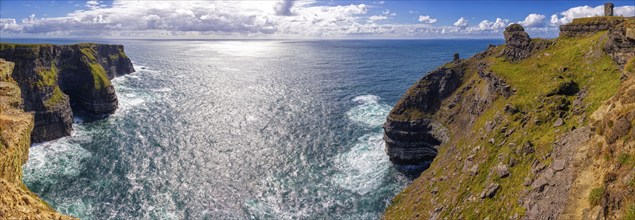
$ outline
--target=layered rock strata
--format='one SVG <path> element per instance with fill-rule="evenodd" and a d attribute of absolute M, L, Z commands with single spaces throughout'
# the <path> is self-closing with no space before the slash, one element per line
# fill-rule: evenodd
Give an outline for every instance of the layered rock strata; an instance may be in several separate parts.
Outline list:
<path fill-rule="evenodd" d="M 0 57 L 15 63 L 15 69 L 12 76 L 18 84 L 22 92 L 22 97 L 24 101 L 24 111 L 34 112 L 35 124 L 31 138 L 35 142 L 47 141 L 69 135 L 72 130 L 72 115 L 71 102 L 83 111 L 96 116 L 102 116 L 114 113 L 118 106 L 117 97 L 110 81 L 113 77 L 134 72 L 130 59 L 125 55 L 123 45 L 105 45 L 88 43 L 72 45 L 48 45 L 44 44 L 32 45 L 12 44 L 0 43 Z"/>
<path fill-rule="evenodd" d="M 53 210 L 43 201 L 25 187 L 22 181 L 22 165 L 26 162 L 30 145 L 30 139 L 31 132 L 34 126 L 33 115 L 22 110 L 22 102 L 20 89 L 15 81 L 11 78 L 11 73 L 14 67 L 13 63 L 0 59 L 0 219 L 70 219 L 69 217 L 61 215 Z"/>

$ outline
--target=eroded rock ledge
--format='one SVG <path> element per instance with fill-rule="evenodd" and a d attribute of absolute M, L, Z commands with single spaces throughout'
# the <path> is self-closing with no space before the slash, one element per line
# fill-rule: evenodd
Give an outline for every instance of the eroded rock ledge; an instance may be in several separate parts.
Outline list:
<path fill-rule="evenodd" d="M 117 97 L 110 81 L 113 77 L 134 72 L 130 59 L 126 56 L 122 45 L 109 45 L 85 43 L 72 45 L 61 45 L 39 44 L 32 45 L 0 43 L 0 57 L 15 63 L 15 69 L 12 76 L 18 84 L 22 92 L 22 98 L 24 102 L 24 110 L 28 112 L 34 112 L 35 124 L 31 137 L 34 143 L 51 140 L 70 135 L 72 128 L 72 115 L 71 102 L 76 104 L 84 112 L 97 116 L 102 116 L 114 113 L 118 106 Z"/>

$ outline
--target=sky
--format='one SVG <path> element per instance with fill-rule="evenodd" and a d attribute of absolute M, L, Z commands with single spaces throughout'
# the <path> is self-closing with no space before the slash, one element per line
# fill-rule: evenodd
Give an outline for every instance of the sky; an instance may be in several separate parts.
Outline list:
<path fill-rule="evenodd" d="M 497 1 L 419 0 L 323 0 L 285 0 L 175 1 L 118 0 L 110 1 L 42 1 L 0 0 L 0 38 L 82 38 L 159 38 L 220 39 L 426 39 L 449 38 L 501 38 L 505 27 L 513 23 L 521 23 L 532 37 L 554 37 L 558 35 L 558 26 L 570 22 L 575 18 L 603 15 L 603 1 L 573 1 L 543 0 Z M 635 17 L 635 0 L 613 1 L 616 15 Z"/>

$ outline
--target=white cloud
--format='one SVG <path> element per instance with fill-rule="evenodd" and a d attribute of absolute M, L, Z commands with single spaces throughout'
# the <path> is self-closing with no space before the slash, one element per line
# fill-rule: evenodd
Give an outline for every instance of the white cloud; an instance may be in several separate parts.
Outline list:
<path fill-rule="evenodd" d="M 556 26 L 570 23 L 576 18 L 591 17 L 596 16 L 600 16 L 604 15 L 604 6 L 600 5 L 595 7 L 586 6 L 586 5 L 571 8 L 565 11 L 558 13 L 563 17 L 559 17 L 556 13 L 551 16 L 550 23 L 552 26 Z M 614 8 L 614 14 L 617 16 L 623 16 L 628 17 L 635 16 L 635 6 L 621 6 Z"/>
<path fill-rule="evenodd" d="M 543 27 L 544 25 L 545 15 L 537 14 L 531 13 L 533 14 L 529 14 L 523 21 L 517 22 L 520 24 L 524 27 L 526 28 L 537 27 Z"/>
<path fill-rule="evenodd" d="M 404 19 L 394 19 L 398 14 L 377 4 L 370 6 L 363 4 L 337 5 L 325 4 L 312 0 L 275 0 L 233 1 L 141 1 L 115 0 L 111 6 L 105 6 L 99 1 L 88 1 L 80 9 L 63 16 L 51 18 L 40 18 L 32 15 L 24 19 L 0 18 L 0 32 L 5 36 L 37 35 L 64 36 L 84 36 L 137 37 L 150 38 L 157 37 L 218 38 L 314 38 L 383 37 L 400 38 L 461 37 L 465 36 L 488 37 L 500 37 L 503 29 L 510 24 L 510 20 L 503 18 L 484 20 L 471 26 L 465 17 L 461 17 L 451 25 L 438 27 L 438 20 L 427 15 L 422 15 L 417 11 L 407 11 L 411 14 L 419 15 L 416 19 L 421 23 L 411 24 L 390 23 Z M 574 17 L 589 16 L 604 12 L 597 7 L 580 6 L 548 17 L 540 14 L 530 14 L 522 21 L 518 21 L 531 33 L 550 34 L 554 37 L 557 33 L 557 27 L 544 25 L 568 22 Z M 616 14 L 621 15 L 635 14 L 635 6 L 624 6 L 615 8 Z M 379 12 L 371 16 L 367 13 L 375 10 Z"/>
<path fill-rule="evenodd" d="M 497 19 L 493 22 L 488 20 L 484 20 L 480 22 L 477 26 L 471 27 L 470 26 L 470 31 L 497 31 L 503 29 L 509 25 L 509 21 L 508 19 L 496 18 Z"/>
<path fill-rule="evenodd" d="M 369 18 L 369 22 L 379 21 L 380 20 L 384 20 L 388 19 L 388 17 L 383 15 L 375 15 L 370 17 Z"/>
<path fill-rule="evenodd" d="M 98 1 L 90 0 L 91 1 L 87 1 L 85 4 L 86 7 L 92 9 L 97 9 L 101 7 L 100 4 L 102 2 Z"/>
<path fill-rule="evenodd" d="M 455 27 L 464 28 L 468 26 L 468 20 L 462 17 L 460 18 L 453 24 Z"/>
<path fill-rule="evenodd" d="M 418 19 L 418 21 L 424 23 L 429 24 L 433 24 L 437 22 L 437 19 L 433 18 L 430 18 L 432 17 L 425 15 L 427 16 L 420 15 Z"/>
<path fill-rule="evenodd" d="M 294 0 L 279 0 L 281 1 L 277 2 L 274 8 L 276 15 L 287 16 L 293 15 L 292 14 L 291 10 L 294 4 Z"/>

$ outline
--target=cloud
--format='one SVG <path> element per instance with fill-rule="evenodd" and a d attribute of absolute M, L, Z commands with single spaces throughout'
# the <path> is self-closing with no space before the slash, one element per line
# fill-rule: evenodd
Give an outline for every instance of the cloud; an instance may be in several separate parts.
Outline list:
<path fill-rule="evenodd" d="M 546 17 L 545 15 L 537 14 L 531 13 L 533 14 L 529 14 L 523 21 L 517 22 L 520 24 L 524 27 L 526 28 L 537 27 L 543 27 L 545 23 L 544 22 L 544 21 Z"/>
<path fill-rule="evenodd" d="M 424 23 L 429 24 L 433 24 L 437 22 L 437 19 L 433 18 L 430 18 L 432 17 L 425 15 L 427 16 L 420 15 L 418 19 L 418 21 Z"/>
<path fill-rule="evenodd" d="M 389 18 L 388 17 L 383 15 L 375 15 L 370 17 L 369 18 L 369 22 L 373 22 L 381 20 L 385 20 Z"/>
<path fill-rule="evenodd" d="M 496 20 L 492 22 L 493 21 L 485 20 L 481 21 L 478 25 L 474 27 L 470 27 L 471 32 L 472 31 L 497 31 L 502 29 L 508 26 L 509 25 L 509 21 L 508 19 L 496 18 Z"/>
<path fill-rule="evenodd" d="M 586 5 L 571 8 L 565 11 L 558 13 L 563 17 L 559 17 L 558 14 L 552 14 L 550 21 L 550 25 L 555 26 L 571 23 L 575 18 L 582 18 L 587 17 L 600 16 L 604 15 L 604 6 L 600 5 L 595 7 L 586 6 Z M 614 14 L 617 16 L 621 16 L 630 17 L 635 16 L 635 6 L 621 6 L 614 8 Z"/>
<path fill-rule="evenodd" d="M 453 24 L 455 27 L 464 28 L 468 26 L 468 20 L 462 17 L 460 18 Z"/>
<path fill-rule="evenodd" d="M 34 14 L 26 18 L 0 18 L 0 32 L 5 36 L 18 36 L 99 37 L 151 38 L 163 37 L 204 38 L 312 38 L 384 37 L 399 38 L 462 37 L 466 36 L 485 37 L 501 37 L 500 32 L 510 23 L 510 19 L 500 18 L 479 21 L 472 26 L 464 16 L 449 26 L 438 26 L 437 19 L 412 10 L 407 12 L 418 16 L 415 24 L 393 23 L 404 19 L 394 19 L 398 14 L 377 4 L 369 6 L 362 4 L 334 5 L 337 1 L 327 4 L 313 0 L 308 0 L 202 1 L 140 1 L 116 0 L 106 7 L 99 1 L 88 1 L 76 10 L 63 16 L 48 18 L 39 18 Z M 539 14 L 528 14 L 521 23 L 529 33 L 550 34 L 554 37 L 557 33 L 557 27 L 547 25 L 571 21 L 573 17 L 588 16 L 604 12 L 599 7 L 580 6 L 553 15 L 549 17 Z M 616 14 L 621 15 L 635 14 L 635 6 L 624 6 L 615 8 Z M 379 11 L 371 16 L 368 11 Z"/>
<path fill-rule="evenodd" d="M 92 9 L 97 9 L 101 7 L 100 4 L 102 2 L 98 1 L 90 0 L 92 1 L 87 1 L 85 4 L 86 7 Z"/>
<path fill-rule="evenodd" d="M 279 0 L 281 1 L 277 2 L 275 8 L 274 6 L 275 14 L 277 15 L 284 16 L 288 16 L 292 15 L 291 8 L 292 8 L 294 4 L 294 0 Z"/>

